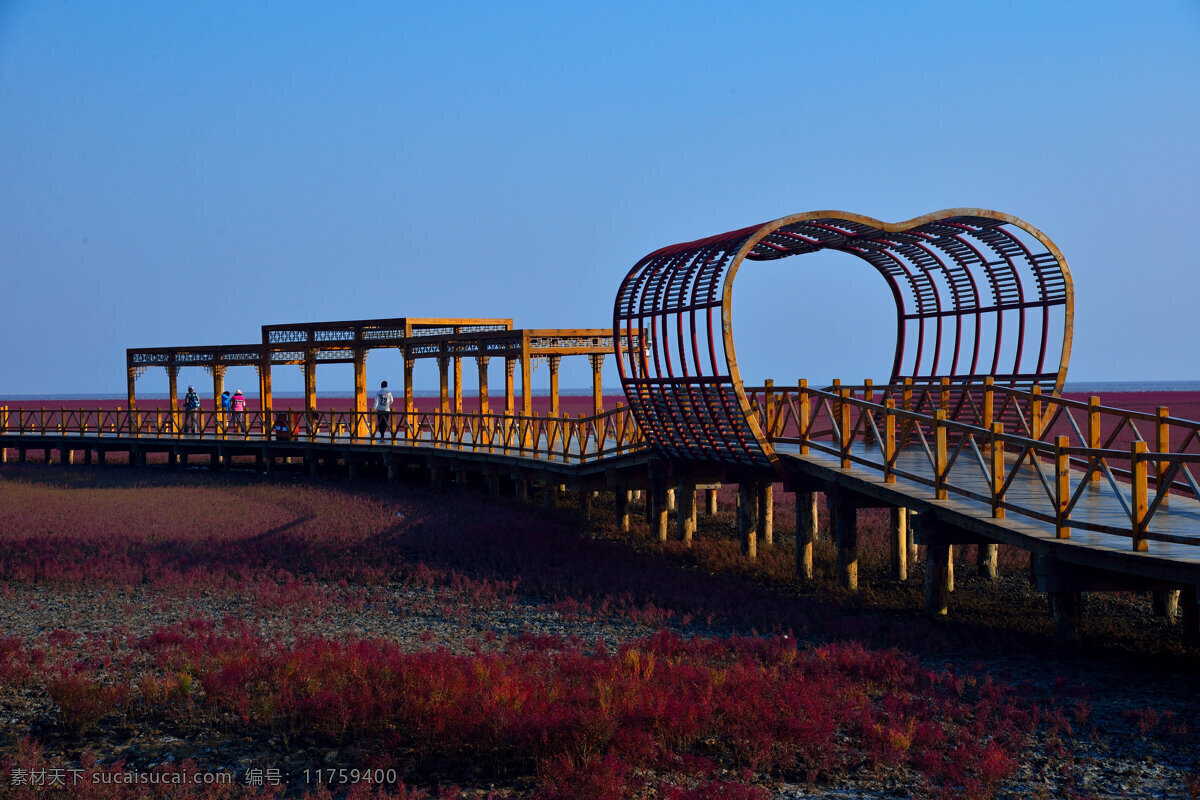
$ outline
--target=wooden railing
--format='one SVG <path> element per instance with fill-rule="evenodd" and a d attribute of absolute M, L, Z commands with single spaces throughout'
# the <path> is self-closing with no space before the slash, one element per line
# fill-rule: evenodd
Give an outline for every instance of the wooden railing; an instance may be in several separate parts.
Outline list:
<path fill-rule="evenodd" d="M 905 384 L 890 386 L 840 385 L 815 390 L 802 381 L 795 387 L 764 386 L 745 389 L 763 432 L 778 449 L 795 446 L 801 455 L 816 451 L 836 456 L 842 468 L 858 465 L 882 472 L 888 483 L 900 478 L 931 487 L 937 500 L 956 494 L 990 506 L 993 517 L 1003 518 L 1008 511 L 1053 524 L 1058 538 L 1068 538 L 1072 528 L 1130 537 L 1134 550 L 1146 550 L 1149 540 L 1196 545 L 1200 536 L 1183 536 L 1161 529 L 1167 525 L 1159 515 L 1176 495 L 1200 500 L 1200 485 L 1193 474 L 1200 462 L 1200 422 L 1171 417 L 1165 407 L 1152 414 L 1102 406 L 1096 396 L 1083 401 L 991 384 Z M 1118 511 L 1116 523 L 1072 513 L 1098 494 L 1114 499 Z M 1021 471 L 1036 479 L 1013 486 Z"/>
<path fill-rule="evenodd" d="M 248 410 L 239 416 L 231 412 L 183 412 L 126 410 L 12 409 L 0 408 L 0 433 L 39 435 L 75 435 L 190 438 L 228 440 L 284 439 L 297 441 L 363 443 L 376 440 L 391 445 L 416 445 L 498 453 L 574 463 L 639 451 L 647 446 L 628 408 L 621 406 L 598 415 L 573 417 L 562 415 L 527 416 L 503 414 L 440 413 L 435 411 L 393 412 L 387 430 L 376 430 L 377 413 L 327 410 L 310 412 L 278 411 L 268 414 Z M 273 430 L 281 418 L 287 435 L 279 436 Z"/>

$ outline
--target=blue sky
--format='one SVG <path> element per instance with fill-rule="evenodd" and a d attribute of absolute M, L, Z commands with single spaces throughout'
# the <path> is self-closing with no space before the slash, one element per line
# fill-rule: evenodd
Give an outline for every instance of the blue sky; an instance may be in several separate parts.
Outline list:
<path fill-rule="evenodd" d="M 660 247 L 811 209 L 840 209 L 895 221 L 958 206 L 994 208 L 1026 219 L 1050 235 L 1067 257 L 1076 283 L 1076 336 L 1069 381 L 1196 379 L 1195 298 L 1200 297 L 1200 259 L 1193 244 L 1200 204 L 1200 4 L 1187 2 L 631 3 L 103 3 L 0 0 L 0 255 L 7 308 L 1 321 L 0 394 L 122 392 L 125 347 L 257 341 L 263 323 L 393 316 L 502 316 L 524 327 L 605 327 L 620 278 L 643 254 Z M 886 377 L 894 338 L 894 315 L 884 283 L 854 258 L 830 252 L 740 273 L 734 306 L 739 361 L 748 380 Z M 345 394 L 350 369 L 330 366 L 317 377 L 320 393 Z M 400 377 L 398 356 L 375 353 L 368 362 L 369 379 Z M 286 367 L 274 376 L 277 390 L 300 389 L 300 370 Z M 564 367 L 563 386 L 588 385 L 586 365 Z M 138 382 L 147 394 L 166 389 L 161 369 Z M 436 368 L 420 366 L 418 381 L 436 387 Z M 230 377 L 251 386 L 254 372 Z"/>

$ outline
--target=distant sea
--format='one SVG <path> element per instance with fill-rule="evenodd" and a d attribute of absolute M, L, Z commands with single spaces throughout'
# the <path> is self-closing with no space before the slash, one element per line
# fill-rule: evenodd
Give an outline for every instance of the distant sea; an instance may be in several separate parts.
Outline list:
<path fill-rule="evenodd" d="M 1064 392 L 1093 394 L 1118 393 L 1200 392 L 1200 381 L 1108 381 L 1076 382 L 1068 381 L 1064 387 Z M 16 394 L 0 395 L 0 398 L 18 401 L 60 400 L 102 400 L 113 401 L 126 399 L 126 394 Z M 562 397 L 590 397 L 592 392 L 589 388 L 561 389 Z M 303 399 L 303 394 L 299 392 L 275 392 L 273 397 L 283 399 Z M 414 397 L 439 397 L 438 390 L 414 390 Z M 605 387 L 602 392 L 606 397 L 623 395 L 621 387 Z M 139 393 L 139 398 L 151 400 L 168 398 L 165 393 Z M 331 395 L 319 394 L 322 399 L 345 396 L 341 394 Z M 535 391 L 534 396 L 547 396 L 547 392 Z M 464 392 L 469 396 L 474 396 L 473 392 Z"/>

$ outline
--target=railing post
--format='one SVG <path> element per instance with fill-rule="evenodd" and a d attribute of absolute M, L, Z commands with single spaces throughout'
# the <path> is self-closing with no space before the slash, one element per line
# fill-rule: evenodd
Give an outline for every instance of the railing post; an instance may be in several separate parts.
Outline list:
<path fill-rule="evenodd" d="M 1067 510 L 1070 499 L 1070 465 L 1067 450 L 1069 439 L 1065 436 L 1057 436 L 1055 450 L 1056 520 L 1056 539 L 1070 539 L 1069 516 Z"/>
<path fill-rule="evenodd" d="M 838 404 L 838 422 L 840 438 L 839 445 L 842 469 L 847 469 L 851 467 L 850 450 L 852 441 L 850 425 L 850 405 L 847 401 L 850 393 L 848 388 L 840 388 L 838 393 L 841 400 Z"/>
<path fill-rule="evenodd" d="M 799 410 L 799 426 L 798 435 L 800 442 L 800 454 L 805 455 L 809 454 L 808 433 L 810 425 L 810 399 L 808 391 L 808 381 L 801 378 L 798 382 Z"/>
<path fill-rule="evenodd" d="M 885 401 L 884 422 L 884 445 L 883 450 L 885 483 L 895 483 L 896 478 L 894 472 L 894 460 L 896 456 L 896 432 L 895 399 L 889 398 Z"/>
<path fill-rule="evenodd" d="M 986 430 L 991 430 L 994 419 L 994 378 L 991 376 L 987 376 L 984 381 L 982 417 L 982 427 Z"/>
<path fill-rule="evenodd" d="M 994 422 L 991 427 L 991 440 L 992 504 L 992 517 L 996 519 L 1002 519 L 1006 516 L 1001 494 L 1005 479 L 1005 447 L 1002 437 L 1004 433 L 1004 424 L 999 422 Z"/>
<path fill-rule="evenodd" d="M 776 402 L 773 379 L 765 379 L 764 425 L 763 432 L 768 439 L 773 438 L 776 418 Z"/>
<path fill-rule="evenodd" d="M 1101 438 L 1100 397 L 1091 395 L 1088 400 L 1088 447 L 1092 449 L 1101 449 Z M 1099 482 L 1102 476 L 1099 468 L 1091 470 L 1089 477 L 1089 482 Z"/>
<path fill-rule="evenodd" d="M 946 416 L 945 409 L 937 409 L 935 416 L 934 428 L 935 440 L 935 499 L 940 500 L 947 499 L 947 492 L 945 485 L 947 466 L 947 431 L 945 426 Z"/>
<path fill-rule="evenodd" d="M 1041 389 L 1037 384 L 1031 387 L 1030 420 L 1031 438 L 1036 439 L 1040 439 L 1042 432 L 1042 412 Z"/>
<path fill-rule="evenodd" d="M 1130 466 L 1132 498 L 1132 543 L 1134 551 L 1148 551 L 1148 542 L 1146 535 L 1148 528 L 1148 518 L 1147 463 L 1145 457 L 1147 446 L 1144 441 L 1133 441 L 1131 445 L 1131 462 Z"/>
<path fill-rule="evenodd" d="M 943 411 L 949 412 L 950 388 L 950 379 L 947 377 L 942 377 L 939 382 L 939 408 Z"/>
<path fill-rule="evenodd" d="M 1156 409 L 1156 427 L 1155 450 L 1160 453 L 1167 453 L 1171 451 L 1170 438 L 1170 428 L 1167 420 L 1169 416 L 1168 407 L 1163 406 Z M 1168 486 L 1164 484 L 1169 465 L 1169 461 L 1159 459 L 1156 463 L 1156 482 L 1157 494 L 1161 497 L 1159 501 L 1160 505 L 1167 505 L 1169 498 Z"/>
<path fill-rule="evenodd" d="M 913 381 L 911 377 L 907 377 L 903 379 L 902 398 L 902 407 L 904 411 L 912 411 L 912 397 Z"/>

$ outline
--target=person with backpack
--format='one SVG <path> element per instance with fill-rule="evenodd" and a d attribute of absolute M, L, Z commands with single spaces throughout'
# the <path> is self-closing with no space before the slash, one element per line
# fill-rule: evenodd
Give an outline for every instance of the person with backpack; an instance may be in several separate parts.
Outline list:
<path fill-rule="evenodd" d="M 227 426 L 228 424 L 231 400 L 230 392 L 226 389 L 220 397 L 221 407 L 221 422 Z"/>
<path fill-rule="evenodd" d="M 376 396 L 374 408 L 377 418 L 376 429 L 371 433 L 370 440 L 373 441 L 375 432 L 379 433 L 382 441 L 386 433 L 390 433 L 390 410 L 393 403 L 393 397 L 388 388 L 388 382 L 385 380 L 381 382 L 381 387 Z"/>
<path fill-rule="evenodd" d="M 230 401 L 231 419 L 231 424 L 237 428 L 240 432 L 245 432 L 244 419 L 244 414 L 246 407 L 246 401 L 244 395 L 240 390 L 236 390 Z"/>
<path fill-rule="evenodd" d="M 190 433 L 194 434 L 199 433 L 198 416 L 201 407 L 199 397 L 192 386 L 188 386 L 187 392 L 184 399 L 184 407 L 185 415 L 183 429 L 184 434 Z"/>

